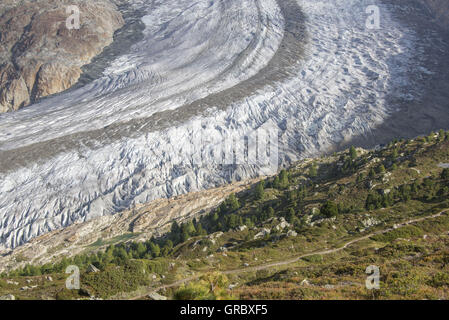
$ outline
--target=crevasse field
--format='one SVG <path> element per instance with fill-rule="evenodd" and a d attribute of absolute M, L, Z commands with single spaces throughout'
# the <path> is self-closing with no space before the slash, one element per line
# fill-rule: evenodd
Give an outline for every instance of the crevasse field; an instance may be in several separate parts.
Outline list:
<path fill-rule="evenodd" d="M 115 59 L 98 79 L 82 87 L 51 97 L 18 112 L 0 115 L 0 249 L 5 250 L 15 247 L 43 233 L 78 222 L 113 213 L 151 200 L 209 188 L 235 180 L 253 177 L 262 173 L 257 165 L 222 166 L 217 160 L 219 152 L 213 148 L 230 137 L 243 138 L 258 128 L 269 125 L 279 131 L 279 165 L 327 151 L 356 136 L 369 136 L 375 128 L 407 102 L 418 98 L 422 91 L 418 83 L 439 70 L 437 65 L 429 65 L 422 55 L 430 47 L 434 48 L 440 43 L 437 32 L 425 39 L 420 38 L 397 19 L 398 12 L 406 15 L 404 8 L 384 1 L 366 0 L 134 0 L 134 9 L 146 12 L 142 20 L 145 25 L 143 40 L 135 44 L 126 54 Z M 381 10 L 381 27 L 377 30 L 366 29 L 367 6 L 377 4 Z M 199 154 L 203 158 L 200 166 L 194 160 Z"/>

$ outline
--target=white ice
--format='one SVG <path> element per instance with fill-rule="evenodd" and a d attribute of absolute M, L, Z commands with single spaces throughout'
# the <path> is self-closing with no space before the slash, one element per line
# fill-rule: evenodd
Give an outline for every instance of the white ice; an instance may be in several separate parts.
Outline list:
<path fill-rule="evenodd" d="M 386 100 L 387 93 L 394 91 L 400 96 L 408 94 L 406 71 L 417 63 L 412 49 L 419 40 L 390 16 L 388 9 L 376 0 L 299 0 L 299 4 L 306 15 L 308 42 L 304 59 L 297 62 L 288 78 L 234 103 L 224 110 L 209 106 L 208 113 L 197 115 L 181 124 L 159 131 L 145 132 L 136 138 L 122 139 L 94 150 L 70 151 L 7 173 L 0 173 L 0 241 L 4 247 L 14 247 L 48 231 L 105 214 L 112 214 L 138 203 L 216 186 L 234 180 L 257 176 L 258 169 L 251 166 L 242 166 L 233 171 L 224 170 L 207 158 L 203 167 L 193 165 L 194 152 L 208 147 L 204 141 L 219 143 L 227 136 L 244 136 L 265 123 L 274 123 L 279 129 L 283 163 L 316 154 L 354 135 L 367 134 L 392 112 Z M 146 26 L 144 40 L 133 47 L 130 53 L 115 60 L 100 79 L 80 89 L 53 97 L 15 113 L 0 115 L 0 152 L 79 132 L 83 132 L 132 119 L 147 117 L 159 111 L 174 109 L 208 95 L 232 87 L 258 73 L 272 59 L 284 36 L 284 19 L 275 0 L 166 0 L 139 3 L 147 13 L 143 20 Z M 367 30 L 365 8 L 374 2 L 382 8 L 381 30 Z M 244 51 L 245 59 L 234 64 Z"/>

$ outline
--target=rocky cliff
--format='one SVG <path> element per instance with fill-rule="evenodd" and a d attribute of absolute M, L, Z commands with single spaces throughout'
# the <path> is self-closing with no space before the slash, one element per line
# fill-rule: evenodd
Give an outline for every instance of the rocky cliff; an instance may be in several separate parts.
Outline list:
<path fill-rule="evenodd" d="M 16 110 L 27 105 L 40 98 L 66 90 L 76 83 L 82 73 L 81 67 L 87 64 L 107 46 L 112 42 L 114 33 L 118 29 L 123 26 L 124 22 L 122 17 L 116 6 L 107 0 L 88 1 L 84 0 L 42 0 L 32 1 L 2 0 L 0 4 L 0 112 Z M 79 8 L 80 18 L 79 28 L 69 30 L 66 25 L 66 21 L 73 12 L 66 10 L 70 5 L 75 5 Z"/>

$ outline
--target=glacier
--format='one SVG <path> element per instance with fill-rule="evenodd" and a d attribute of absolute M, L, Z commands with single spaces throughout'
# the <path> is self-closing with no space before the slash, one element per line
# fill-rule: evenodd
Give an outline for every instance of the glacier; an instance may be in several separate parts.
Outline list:
<path fill-rule="evenodd" d="M 275 173 L 278 166 L 266 170 L 256 163 L 234 163 L 233 150 L 230 146 L 231 161 L 223 162 L 223 152 L 228 146 L 227 141 L 243 141 L 257 130 L 264 129 L 277 133 L 278 165 L 282 166 L 303 158 L 330 151 L 355 136 L 369 136 L 405 103 L 419 99 L 423 91 L 422 80 L 438 72 L 439 65 L 430 65 L 423 55 L 430 46 L 445 50 L 446 44 L 437 31 L 425 40 L 398 19 L 405 6 L 382 0 L 176 0 L 158 1 L 132 0 L 130 6 L 145 13 L 143 39 L 131 47 L 127 53 L 115 59 L 98 79 L 81 87 L 49 98 L 17 112 L 0 115 L 0 251 L 7 251 L 49 231 L 105 215 L 113 214 L 139 203 L 214 187 L 230 182 Z M 381 29 L 368 29 L 366 8 L 374 4 L 380 8 Z"/>

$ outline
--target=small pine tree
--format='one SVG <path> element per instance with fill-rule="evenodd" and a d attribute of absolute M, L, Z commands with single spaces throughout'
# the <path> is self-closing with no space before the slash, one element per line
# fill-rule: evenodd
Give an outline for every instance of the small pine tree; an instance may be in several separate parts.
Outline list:
<path fill-rule="evenodd" d="M 442 129 L 440 129 L 439 132 L 438 137 L 439 135 L 439 140 L 440 142 L 444 141 L 445 137 L 445 131 Z"/>
<path fill-rule="evenodd" d="M 150 242 L 150 248 L 152 255 L 154 258 L 159 257 L 161 252 L 160 248 L 158 244 L 154 244 L 153 242 Z"/>
<path fill-rule="evenodd" d="M 309 170 L 309 176 L 313 178 L 316 177 L 317 177 L 317 168 L 316 164 L 313 164 Z"/>
<path fill-rule="evenodd" d="M 197 232 L 195 233 L 199 236 L 203 236 L 207 235 L 207 232 L 203 227 L 201 223 L 199 223 L 197 227 Z"/>
<path fill-rule="evenodd" d="M 176 234 L 180 232 L 180 228 L 177 222 L 175 221 L 174 221 L 171 227 L 171 232 L 174 234 Z"/>
<path fill-rule="evenodd" d="M 445 170 L 444 168 L 441 174 L 441 179 L 445 180 L 449 180 L 449 168 L 445 168 Z"/>
<path fill-rule="evenodd" d="M 392 160 L 392 161 L 396 161 L 399 156 L 398 150 L 396 149 L 394 149 L 391 156 Z"/>
<path fill-rule="evenodd" d="M 349 150 L 351 160 L 355 160 L 357 157 L 358 156 L 356 148 L 353 146 L 351 146 L 350 151 Z"/>
<path fill-rule="evenodd" d="M 256 200 L 262 200 L 264 197 L 265 193 L 264 189 L 264 185 L 263 180 L 256 185 L 255 192 L 255 196 Z"/>
<path fill-rule="evenodd" d="M 147 250 L 145 246 L 142 242 L 139 242 L 136 247 L 136 253 L 139 258 L 143 258 Z"/>
<path fill-rule="evenodd" d="M 228 199 L 227 201 L 230 209 L 233 211 L 238 210 L 240 208 L 240 204 L 235 194 L 231 194 Z"/>
<path fill-rule="evenodd" d="M 337 216 L 339 212 L 338 207 L 338 206 L 335 202 L 331 201 L 327 201 L 322 207 L 321 206 L 320 213 L 329 218 Z"/>
<path fill-rule="evenodd" d="M 360 173 L 357 177 L 356 182 L 359 183 L 363 181 L 365 177 L 366 176 L 362 173 Z"/>
<path fill-rule="evenodd" d="M 273 181 L 273 188 L 278 189 L 280 188 L 280 180 L 278 176 L 277 175 Z"/>
<path fill-rule="evenodd" d="M 293 208 L 290 208 L 289 212 L 287 216 L 287 220 L 289 223 L 293 223 L 294 219 L 296 218 L 295 211 Z"/>
<path fill-rule="evenodd" d="M 289 182 L 288 175 L 287 171 L 283 169 L 284 170 L 281 170 L 279 177 L 280 187 L 283 188 L 287 188 L 289 186 Z"/>

